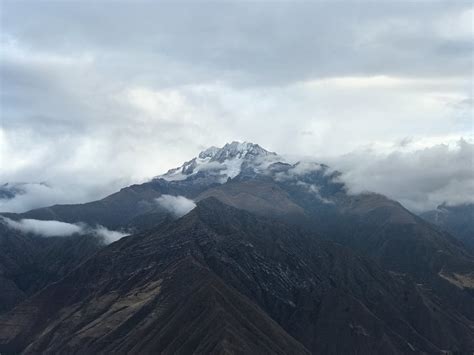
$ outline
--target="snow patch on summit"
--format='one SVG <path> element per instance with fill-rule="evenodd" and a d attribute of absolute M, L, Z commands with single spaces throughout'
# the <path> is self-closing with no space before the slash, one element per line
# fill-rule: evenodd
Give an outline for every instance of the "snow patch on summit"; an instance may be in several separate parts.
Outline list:
<path fill-rule="evenodd" d="M 295 162 L 291 162 L 273 152 L 269 152 L 256 144 L 245 142 L 233 142 L 225 145 L 221 148 L 211 147 L 203 151 L 196 157 L 177 168 L 170 170 L 165 174 L 155 178 L 170 181 L 181 181 L 185 184 L 207 186 L 226 183 L 230 179 L 238 177 L 243 180 L 256 178 L 271 179 L 277 183 L 282 184 L 292 189 L 297 189 L 315 202 L 326 204 L 332 204 L 331 196 L 340 191 L 345 191 L 345 186 L 339 179 L 340 173 L 331 169 L 327 166 L 308 159 Z"/>
<path fill-rule="evenodd" d="M 277 154 L 266 150 L 257 144 L 246 142 L 234 142 L 225 145 L 221 148 L 211 147 L 203 151 L 196 157 L 185 163 L 180 167 L 170 170 L 166 173 L 157 177 L 170 181 L 174 181 L 185 180 L 189 178 L 204 175 L 208 179 L 220 183 L 224 183 L 229 178 L 233 178 L 240 174 L 244 166 L 253 168 L 256 170 L 265 168 L 278 158 Z"/>

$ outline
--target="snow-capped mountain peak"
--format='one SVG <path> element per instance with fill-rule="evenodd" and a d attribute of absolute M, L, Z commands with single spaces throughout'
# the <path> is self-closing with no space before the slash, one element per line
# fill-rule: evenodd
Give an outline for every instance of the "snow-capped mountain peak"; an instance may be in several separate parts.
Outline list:
<path fill-rule="evenodd" d="M 263 157 L 267 156 L 272 155 L 276 156 L 276 154 L 268 151 L 263 148 L 257 144 L 246 142 L 240 143 L 242 142 L 232 141 L 234 142 L 225 144 L 222 148 L 218 148 L 213 146 L 205 150 L 199 154 L 199 158 L 203 159 L 207 158 L 211 158 L 212 161 L 224 162 L 225 160 L 237 158 L 238 159 L 242 159 L 256 157 Z"/>
<path fill-rule="evenodd" d="M 220 182 L 225 182 L 229 178 L 233 178 L 239 174 L 243 168 L 266 166 L 279 158 L 277 154 L 266 150 L 257 144 L 246 142 L 235 142 L 225 144 L 221 149 L 213 146 L 203 151 L 195 158 L 186 162 L 180 167 L 168 171 L 167 173 L 157 177 L 170 181 L 183 180 L 190 178 L 204 178 Z"/>
<path fill-rule="evenodd" d="M 222 146 L 221 148 L 211 147 L 203 151 L 196 157 L 186 162 L 178 168 L 173 169 L 155 178 L 175 182 L 179 184 L 185 183 L 208 186 L 216 183 L 221 184 L 238 176 L 242 179 L 252 179 L 257 177 L 267 179 L 272 179 L 276 182 L 300 190 L 325 204 L 332 203 L 329 197 L 336 191 L 342 191 L 346 188 L 338 179 L 340 173 L 332 170 L 327 166 L 310 160 L 299 161 L 294 164 L 273 152 L 268 151 L 257 144 L 246 142 L 234 142 Z"/>

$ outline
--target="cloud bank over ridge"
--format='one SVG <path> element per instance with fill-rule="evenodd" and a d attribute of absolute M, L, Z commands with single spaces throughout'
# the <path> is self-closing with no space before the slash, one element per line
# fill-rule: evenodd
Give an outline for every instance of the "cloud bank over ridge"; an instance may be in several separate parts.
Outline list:
<path fill-rule="evenodd" d="M 352 193 L 371 191 L 382 193 L 400 202 L 408 208 L 416 212 L 430 210 L 444 203 L 451 205 L 474 202 L 474 144 L 461 140 L 452 146 L 441 144 L 423 149 L 411 151 L 398 150 L 387 154 L 382 154 L 372 150 L 357 151 L 332 160 L 331 165 L 343 172 L 341 178 L 348 186 Z"/>
<path fill-rule="evenodd" d="M 157 204 L 175 216 L 180 217 L 186 214 L 196 207 L 195 202 L 183 196 L 174 196 L 165 194 L 156 199 Z"/>
<path fill-rule="evenodd" d="M 124 2 L 111 7 L 109 3 L 43 1 L 39 2 L 2 1 L 0 47 L 1 108 L 0 143 L 0 183 L 45 181 L 50 188 L 29 186 L 26 194 L 13 199 L 0 201 L 0 210 L 17 212 L 56 203 L 85 202 L 103 197 L 129 184 L 143 181 L 182 163 L 211 145 L 219 146 L 234 140 L 251 141 L 278 153 L 313 157 L 320 161 L 349 154 L 354 162 L 352 175 L 361 174 L 367 160 L 376 158 L 381 169 L 380 157 L 401 151 L 434 149 L 441 144 L 453 145 L 461 138 L 474 144 L 472 81 L 472 39 L 473 5 L 465 1 L 409 2 L 309 2 L 245 3 L 237 2 L 188 4 L 185 13 L 179 3 Z M 438 197 L 417 197 L 416 206 L 423 200 L 434 202 L 443 196 L 448 200 L 459 201 L 458 188 L 446 188 Z M 445 185 L 455 180 L 458 168 L 448 165 L 442 175 Z M 405 181 L 407 194 L 420 188 L 412 177 Z M 427 154 L 418 154 L 419 165 L 431 157 Z M 399 162 L 410 158 L 402 153 Z"/>
<path fill-rule="evenodd" d="M 74 224 L 53 220 L 22 219 L 17 221 L 4 217 L 0 217 L 0 222 L 11 228 L 27 234 L 31 233 L 32 234 L 44 237 L 68 237 L 80 234 L 89 234 L 99 237 L 105 244 L 109 244 L 120 239 L 129 234 L 118 231 L 112 231 L 102 226 L 91 227 L 83 223 L 78 223 Z"/>

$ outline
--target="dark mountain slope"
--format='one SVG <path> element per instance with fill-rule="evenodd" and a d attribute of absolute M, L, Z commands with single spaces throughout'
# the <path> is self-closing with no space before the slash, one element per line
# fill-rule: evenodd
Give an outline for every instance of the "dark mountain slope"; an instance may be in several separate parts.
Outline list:
<path fill-rule="evenodd" d="M 331 221 L 327 230 L 327 234 L 331 239 L 341 243 L 372 257 L 386 269 L 409 275 L 417 282 L 430 288 L 440 297 L 474 321 L 474 257 L 461 243 L 449 234 L 438 229 L 407 210 L 398 203 L 383 196 L 371 194 L 364 194 L 350 197 L 351 203 L 343 202 L 341 206 L 350 205 L 349 209 L 342 207 L 343 215 Z"/>
<path fill-rule="evenodd" d="M 305 213 L 304 209 L 292 201 L 288 193 L 270 179 L 255 179 L 249 180 L 248 179 L 238 182 L 230 181 L 225 184 L 214 187 L 206 190 L 197 197 L 196 202 L 211 197 L 215 197 L 225 204 L 254 213 L 260 214 L 265 216 L 284 217 L 303 217 Z"/>
<path fill-rule="evenodd" d="M 155 198 L 159 197 L 161 194 L 148 185 L 134 185 L 123 189 L 101 200 L 83 204 L 59 205 L 32 210 L 28 212 L 20 214 L 3 214 L 12 219 L 27 218 L 43 220 L 56 220 L 69 223 L 84 222 L 92 225 L 99 224 L 109 228 L 116 228 L 135 216 L 150 210 L 149 206 L 146 202 L 150 203 Z"/>
<path fill-rule="evenodd" d="M 361 353 L 371 353 L 375 350 L 366 338 L 351 339 L 353 333 L 344 335 L 349 339 L 336 346 L 336 340 L 332 337 L 320 337 L 321 332 L 343 333 L 349 323 L 370 327 L 370 315 L 383 322 L 369 328 L 376 332 L 393 331 L 404 336 L 413 330 L 429 339 L 437 339 L 434 343 L 443 344 L 442 348 L 452 348 L 438 339 L 455 339 L 463 333 L 455 324 L 455 318 L 460 317 L 462 324 L 473 324 L 448 306 L 404 279 L 391 276 L 367 259 L 356 256 L 348 250 L 332 243 L 322 243 L 307 234 L 301 234 L 273 220 L 262 221 L 242 212 L 230 213 L 224 208 L 215 204 L 207 208 L 198 210 L 202 219 L 219 234 L 227 235 L 225 257 L 213 259 L 225 264 L 212 267 L 216 272 L 252 299 L 256 299 L 263 308 L 312 351 L 330 352 L 338 349 L 336 353 L 351 352 L 359 348 Z M 256 280 L 255 289 L 242 287 L 241 281 L 243 269 Z M 313 297 L 313 313 L 326 312 L 328 319 L 320 318 L 316 326 L 311 316 L 311 306 L 307 302 Z M 259 264 L 264 259 L 264 273 L 256 273 L 251 265 Z M 238 283 L 234 283 L 233 271 L 240 275 Z M 238 266 L 233 265 L 234 270 L 230 272 L 231 258 L 237 262 Z M 429 323 L 437 325 L 428 332 L 425 327 Z M 459 329 L 448 336 L 444 329 Z M 306 333 L 307 338 L 302 337 L 300 331 Z M 291 332 L 292 327 L 296 327 L 295 333 Z M 302 299 L 305 305 L 300 309 Z M 324 307 L 327 301 L 329 308 Z M 218 270 L 226 270 L 225 274 Z"/>
<path fill-rule="evenodd" d="M 2 352 L 16 352 L 35 339 L 25 352 L 93 352 L 188 353 L 266 353 L 270 354 L 307 353 L 304 347 L 282 330 L 280 326 L 246 298 L 227 286 L 199 260 L 199 243 L 205 239 L 196 216 L 192 216 L 179 223 L 163 226 L 160 235 L 140 235 L 126 238 L 105 249 L 57 284 L 53 284 L 6 316 L 1 322 L 0 341 L 12 340 L 1 346 Z"/>
<path fill-rule="evenodd" d="M 355 195 L 349 195 L 339 190 L 335 193 L 318 194 L 310 193 L 304 185 L 278 181 L 274 182 L 266 178 L 257 179 L 253 176 L 250 180 L 245 177 L 239 177 L 229 182 L 205 191 L 198 198 L 212 196 L 224 202 L 245 210 L 265 216 L 272 216 L 305 230 L 318 238 L 335 241 L 372 258 L 388 270 L 409 275 L 419 283 L 427 285 L 469 317 L 474 320 L 474 258 L 462 244 L 446 232 L 441 231 L 404 208 L 401 204 L 381 195 L 370 193 Z M 299 209 L 293 208 L 286 209 L 277 207 L 282 205 L 291 206 L 295 205 L 303 209 L 302 214 L 294 213 Z M 248 200 L 257 202 L 249 205 Z M 248 194 L 253 199 L 247 199 Z"/>
<path fill-rule="evenodd" d="M 433 353 L 442 349 L 465 350 L 474 348 L 473 324 L 419 287 L 402 278 L 389 274 L 367 259 L 353 255 L 349 250 L 331 243 L 323 242 L 267 219 L 224 205 L 215 199 L 205 199 L 192 212 L 177 221 L 163 224 L 156 230 L 127 237 L 105 248 L 57 283 L 52 284 L 0 319 L 0 351 L 8 352 L 26 349 L 25 353 L 42 352 L 97 352 L 230 353 L 306 353 L 307 349 L 314 353 L 405 353 L 412 350 Z"/>
<path fill-rule="evenodd" d="M 18 275 L 26 274 L 26 272 L 34 262 L 36 252 L 34 243 L 30 239 L 23 236 L 10 230 L 0 222 L 0 313 L 12 308 L 21 301 L 26 298 L 26 293 Z"/>
<path fill-rule="evenodd" d="M 7 311 L 27 297 L 33 294 L 50 283 L 58 280 L 63 277 L 98 250 L 104 246 L 97 237 L 84 235 L 67 238 L 44 238 L 18 232 L 8 228 L 0 221 L 0 313 Z"/>
<path fill-rule="evenodd" d="M 129 226 L 140 228 L 140 224 L 133 224 L 134 219 L 142 215 L 152 213 L 157 217 L 159 214 L 163 219 L 168 212 L 159 207 L 154 200 L 163 194 L 180 195 L 192 198 L 207 188 L 213 186 L 205 183 L 193 183 L 178 181 L 166 181 L 162 179 L 156 179 L 140 185 L 134 185 L 124 188 L 117 192 L 100 200 L 82 204 L 58 205 L 32 210 L 21 214 L 9 213 L 2 213 L 2 215 L 14 219 L 26 218 L 44 220 L 55 220 L 70 223 L 84 222 L 90 225 L 102 225 L 110 229 L 118 229 L 122 227 Z"/>
<path fill-rule="evenodd" d="M 438 206 L 436 210 L 424 212 L 420 216 L 429 222 L 430 222 L 445 230 L 461 241 L 474 254 L 474 204 L 470 204 L 463 204 L 454 206 L 442 205 Z"/>
<path fill-rule="evenodd" d="M 354 196 L 344 197 L 340 203 L 343 214 L 350 216 L 361 229 L 360 234 L 353 234 L 352 239 L 357 243 L 359 248 L 364 248 L 392 269 L 399 268 L 401 272 L 420 273 L 427 271 L 418 264 L 414 265 L 410 264 L 420 259 L 426 261 L 425 266 L 436 266 L 436 261 L 428 259 L 434 257 L 436 253 L 442 252 L 440 257 L 451 258 L 450 262 L 455 263 L 454 258 L 461 264 L 465 262 L 472 265 L 472 255 L 452 236 L 434 227 L 406 209 L 399 203 L 381 195 L 368 193 Z M 390 247 L 400 246 L 400 244 L 405 244 L 405 260 L 401 251 L 390 250 Z M 372 249 L 374 244 L 379 244 L 379 248 Z M 392 241 L 395 245 L 389 245 Z"/>
<path fill-rule="evenodd" d="M 157 206 L 155 199 L 163 194 L 182 195 L 199 200 L 212 196 L 229 205 L 268 217 L 277 218 L 299 228 L 304 228 L 313 235 L 340 243 L 374 259 L 387 270 L 410 275 L 418 282 L 432 288 L 444 299 L 451 302 L 458 310 L 474 320 L 474 258 L 457 240 L 411 213 L 398 203 L 378 194 L 349 195 L 335 173 L 328 173 L 327 167 L 321 165 L 317 170 L 298 175 L 291 172 L 299 166 L 279 163 L 271 165 L 265 173 L 258 173 L 251 169 L 244 169 L 241 174 L 223 184 L 210 183 L 203 172 L 194 173 L 188 180 L 170 181 L 157 179 L 145 184 L 131 186 L 102 200 L 82 205 L 54 206 L 11 217 L 18 218 L 54 219 L 69 222 L 82 222 L 102 224 L 110 228 L 124 228 L 141 231 L 153 228 L 168 218 L 168 212 Z"/>

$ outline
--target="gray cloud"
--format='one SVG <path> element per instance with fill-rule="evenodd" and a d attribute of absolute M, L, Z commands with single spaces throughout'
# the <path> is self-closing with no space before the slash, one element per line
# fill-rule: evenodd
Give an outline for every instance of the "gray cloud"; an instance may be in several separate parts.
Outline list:
<path fill-rule="evenodd" d="M 101 238 L 102 238 L 105 243 L 105 244 L 109 244 L 118 240 L 130 234 L 119 231 L 114 231 L 110 230 L 103 226 L 100 226 L 100 225 L 95 228 L 92 231 L 93 234 Z"/>
<path fill-rule="evenodd" d="M 182 196 L 163 195 L 156 199 L 159 206 L 160 206 L 171 213 L 177 217 L 180 217 L 186 214 L 190 211 L 196 207 L 196 205 L 193 201 Z"/>
<path fill-rule="evenodd" d="M 10 228 L 15 229 L 23 233 L 30 234 L 28 233 L 44 237 L 68 237 L 80 234 L 87 234 L 94 235 L 101 239 L 105 244 L 109 244 L 120 239 L 129 234 L 119 231 L 112 231 L 102 226 L 91 227 L 83 223 L 78 223 L 74 224 L 51 220 L 22 219 L 17 221 L 4 217 L 0 217 L 0 222 L 5 224 Z"/>
<path fill-rule="evenodd" d="M 74 234 L 78 234 L 82 233 L 83 229 L 81 226 L 74 224 L 51 220 L 44 221 L 44 220 L 27 219 L 23 219 L 19 221 L 15 221 L 7 218 L 2 217 L 2 221 L 9 227 L 20 231 L 24 233 L 30 233 L 46 237 L 66 236 L 70 236 Z"/>
<path fill-rule="evenodd" d="M 461 140 L 454 147 L 442 144 L 423 149 L 408 151 L 395 151 L 388 154 L 381 154 L 374 151 L 364 151 L 354 152 L 333 160 L 332 165 L 343 172 L 342 179 L 348 186 L 352 193 L 359 193 L 365 191 L 373 191 L 381 193 L 401 202 L 408 208 L 417 212 L 432 209 L 445 202 L 449 204 L 459 204 L 469 202 L 474 202 L 474 144 Z"/>
<path fill-rule="evenodd" d="M 109 181 L 110 185 L 104 185 L 99 181 L 73 181 L 69 182 L 68 180 L 73 178 L 68 175 L 61 177 L 65 180 L 52 179 L 52 181 L 57 183 L 57 186 L 49 184 L 35 183 L 24 183 L 20 184 L 21 188 L 12 198 L 0 198 L 0 212 L 10 212 L 21 213 L 33 209 L 56 204 L 73 203 L 81 203 L 86 202 L 104 197 L 109 194 L 114 192 L 130 182 L 126 180 Z M 85 179 L 85 176 L 81 174 Z"/>
<path fill-rule="evenodd" d="M 319 163 L 310 160 L 304 159 L 296 159 L 299 161 L 295 165 L 286 171 L 277 173 L 275 177 L 277 181 L 298 180 L 302 176 L 308 174 L 319 171 L 323 168 Z"/>
<path fill-rule="evenodd" d="M 168 58 L 180 66 L 195 67 L 192 77 L 201 80 L 216 74 L 227 79 L 254 83 L 305 80 L 309 77 L 321 77 L 347 75 L 388 74 L 402 75 L 463 74 L 470 70 L 470 58 L 472 47 L 468 26 L 470 4 L 464 1 L 412 2 L 362 2 L 350 1 L 334 3 L 322 2 L 279 2 L 243 3 L 239 2 L 211 3 L 179 3 L 125 2 L 113 7 L 107 2 L 99 4 L 90 2 L 45 2 L 40 3 L 6 2 L 4 23 L 12 35 L 37 47 L 65 51 L 100 51 L 105 60 L 111 52 L 120 52 L 111 66 L 127 69 L 132 59 L 140 59 L 147 70 L 152 61 L 164 66 L 174 82 L 186 80 L 175 71 Z M 440 64 L 447 61 L 456 61 L 456 66 Z M 43 31 L 35 31 L 40 24 Z M 150 75 L 155 76 L 154 70 L 150 70 Z M 26 16 L 30 21 L 22 21 Z M 64 28 L 68 29 L 65 37 Z"/>
<path fill-rule="evenodd" d="M 130 183 L 141 182 L 179 165 L 211 145 L 221 146 L 233 140 L 252 141 L 281 154 L 333 157 L 370 145 L 383 155 L 411 145 L 410 141 L 425 143 L 422 148 L 451 143 L 462 137 L 471 142 L 473 138 L 472 115 L 472 4 L 462 1 L 412 2 L 291 2 L 159 3 L 149 2 L 3 1 L 1 15 L 0 110 L 0 183 L 46 181 L 50 189 L 29 188 L 26 194 L 12 200 L 0 202 L 0 211 L 21 211 L 54 203 L 83 202 L 100 198 Z"/>

